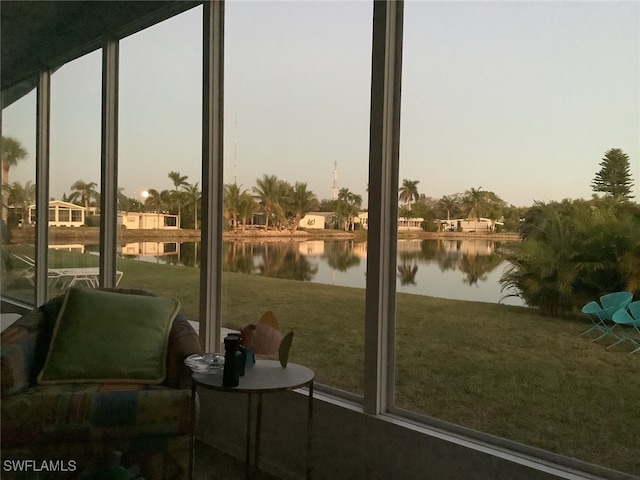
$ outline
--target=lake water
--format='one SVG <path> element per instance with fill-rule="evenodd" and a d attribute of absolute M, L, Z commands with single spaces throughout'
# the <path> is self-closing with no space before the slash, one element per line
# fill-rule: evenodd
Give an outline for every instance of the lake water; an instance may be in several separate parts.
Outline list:
<path fill-rule="evenodd" d="M 468 300 L 515 305 L 524 305 L 518 297 L 503 298 L 506 292 L 502 292 L 499 280 L 504 271 L 509 265 L 497 252 L 502 243 L 489 240 L 400 239 L 398 243 L 397 274 L 397 291 L 407 293 L 454 299 Z M 225 241 L 224 246 L 223 270 L 279 278 L 351 287 L 365 288 L 367 242 L 350 240 L 316 240 L 296 241 L 247 241 L 237 242 Z M 196 265 L 200 244 L 189 243 L 146 242 L 122 248 L 121 255 L 139 260 L 161 263 Z"/>

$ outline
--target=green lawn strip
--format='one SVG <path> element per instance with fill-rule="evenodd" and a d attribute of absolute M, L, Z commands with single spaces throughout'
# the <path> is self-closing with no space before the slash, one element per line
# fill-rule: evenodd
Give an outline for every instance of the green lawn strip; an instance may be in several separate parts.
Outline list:
<path fill-rule="evenodd" d="M 397 360 L 396 404 L 400 407 L 495 435 L 636 475 L 640 474 L 640 356 L 628 355 L 629 345 L 606 351 L 607 341 L 591 342 L 592 337 L 579 335 L 590 326 L 584 318 L 569 320 L 545 317 L 528 308 L 434 298 L 420 295 L 397 294 L 396 350 Z M 237 329 L 257 320 L 269 309 L 278 317 L 282 332 L 296 331 L 289 361 L 308 365 L 316 371 L 318 382 L 361 394 L 363 390 L 364 315 L 365 291 L 361 289 L 275 279 L 224 272 L 222 289 L 222 324 Z M 120 287 L 140 288 L 180 299 L 184 311 L 190 319 L 198 319 L 200 271 L 193 268 L 121 259 L 117 267 L 124 272 Z M 98 257 L 82 254 L 74 259 L 73 266 L 93 265 Z M 50 262 L 64 261 L 68 252 L 50 253 Z"/>

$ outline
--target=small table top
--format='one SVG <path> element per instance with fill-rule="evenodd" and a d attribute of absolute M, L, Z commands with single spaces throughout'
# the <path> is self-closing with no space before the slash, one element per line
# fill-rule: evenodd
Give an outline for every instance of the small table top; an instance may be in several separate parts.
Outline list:
<path fill-rule="evenodd" d="M 245 368 L 245 375 L 239 378 L 239 387 L 226 387 L 222 386 L 223 374 L 222 369 L 215 373 L 193 373 L 193 381 L 199 386 L 215 390 L 242 393 L 261 393 L 275 391 L 285 391 L 305 386 L 311 383 L 315 376 L 314 372 L 309 368 L 293 363 L 288 363 L 287 367 L 283 368 L 279 361 L 267 360 L 257 360 L 255 365 Z"/>

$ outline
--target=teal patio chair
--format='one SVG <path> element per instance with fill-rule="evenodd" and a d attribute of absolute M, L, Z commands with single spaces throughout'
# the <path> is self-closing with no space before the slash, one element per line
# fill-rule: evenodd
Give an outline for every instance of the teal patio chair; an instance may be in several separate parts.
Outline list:
<path fill-rule="evenodd" d="M 607 320 L 612 317 L 595 301 L 591 301 L 582 308 L 582 312 L 588 316 L 592 322 L 592 326 L 588 329 L 579 335 L 584 335 L 593 331 L 594 330 L 600 334 L 597 338 L 593 339 L 592 342 L 602 339 L 612 333 L 611 330 L 614 325 L 607 324 Z"/>
<path fill-rule="evenodd" d="M 627 307 L 628 311 L 634 319 L 640 319 L 640 300 L 630 303 Z"/>
<path fill-rule="evenodd" d="M 624 309 L 631 303 L 633 296 L 632 292 L 628 292 L 616 292 L 604 295 L 600 297 L 600 303 L 602 307 L 609 315 L 608 319 L 611 320 L 614 314 L 620 309 Z"/>
<path fill-rule="evenodd" d="M 640 351 L 640 301 L 637 301 L 630 304 L 627 309 L 619 309 L 613 316 L 613 320 L 621 332 L 621 334 L 617 342 L 606 348 L 609 349 L 618 344 L 629 341 L 633 343 L 637 347 L 631 353 L 635 353 Z"/>

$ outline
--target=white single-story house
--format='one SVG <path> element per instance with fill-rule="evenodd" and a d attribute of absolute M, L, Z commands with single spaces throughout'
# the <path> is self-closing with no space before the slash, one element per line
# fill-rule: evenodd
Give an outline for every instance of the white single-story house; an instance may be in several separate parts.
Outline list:
<path fill-rule="evenodd" d="M 424 222 L 424 218 L 419 217 L 415 218 L 401 217 L 398 220 L 398 231 L 423 231 L 422 224 Z"/>
<path fill-rule="evenodd" d="M 475 232 L 486 232 L 493 231 L 496 225 L 502 225 L 504 223 L 487 218 L 482 217 L 477 219 L 472 218 L 444 220 L 441 222 L 445 231 Z"/>
<path fill-rule="evenodd" d="M 84 207 L 68 202 L 57 200 L 53 200 L 49 202 L 49 226 L 62 226 L 77 227 L 84 226 L 87 213 Z M 31 225 L 35 224 L 36 220 L 36 207 L 35 204 L 28 207 L 28 224 Z"/>
<path fill-rule="evenodd" d="M 126 212 L 126 213 L 118 213 L 118 225 L 128 229 L 179 229 L 178 215 L 159 213 Z"/>
<path fill-rule="evenodd" d="M 399 217 L 397 223 L 398 231 L 422 231 L 422 223 L 424 222 L 424 218 L 416 217 L 418 218 Z M 363 229 L 368 229 L 368 212 L 360 212 L 353 222 L 362 224 Z"/>
<path fill-rule="evenodd" d="M 331 227 L 331 217 L 336 215 L 332 212 L 309 212 L 300 220 L 299 228 L 312 229 L 323 229 Z"/>

